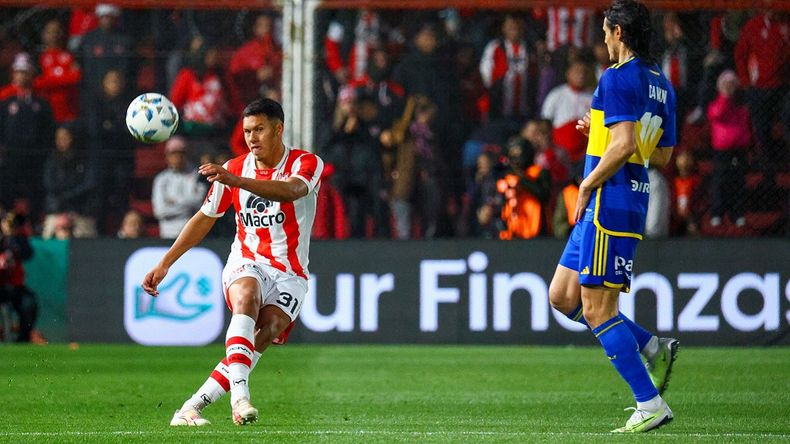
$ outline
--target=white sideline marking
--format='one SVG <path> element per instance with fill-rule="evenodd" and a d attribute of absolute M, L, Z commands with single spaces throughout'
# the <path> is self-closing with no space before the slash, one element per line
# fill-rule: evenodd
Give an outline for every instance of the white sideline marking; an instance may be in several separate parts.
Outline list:
<path fill-rule="evenodd" d="M 178 427 L 177 430 L 188 429 L 190 434 L 201 435 L 242 435 L 256 432 L 271 435 L 298 436 L 302 435 L 315 436 L 333 435 L 340 436 L 378 435 L 389 436 L 475 436 L 488 437 L 505 436 L 510 437 L 529 436 L 538 437 L 542 436 L 551 437 L 610 437 L 617 434 L 609 432 L 508 432 L 486 431 L 453 431 L 427 432 L 413 431 L 337 430 L 311 431 L 263 430 L 259 427 L 253 427 L 237 431 L 228 431 L 220 430 L 212 431 L 203 429 L 197 430 L 191 427 Z M 175 429 L 156 431 L 87 431 L 37 432 L 0 432 L 0 436 L 31 437 L 88 436 L 137 436 L 172 435 Z M 715 438 L 751 438 L 755 437 L 768 438 L 790 438 L 790 434 L 776 433 L 746 433 L 742 432 L 722 433 L 682 433 L 648 432 L 648 436 L 675 437 Z"/>

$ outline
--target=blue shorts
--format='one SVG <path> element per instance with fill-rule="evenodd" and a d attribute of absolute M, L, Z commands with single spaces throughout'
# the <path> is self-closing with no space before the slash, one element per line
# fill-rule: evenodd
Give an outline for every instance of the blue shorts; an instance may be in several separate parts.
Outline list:
<path fill-rule="evenodd" d="M 599 230 L 591 220 L 583 221 L 577 223 L 571 234 L 564 251 L 560 259 L 559 264 L 570 269 L 578 271 L 580 284 L 588 286 L 603 286 L 611 288 L 616 288 L 625 293 L 629 292 L 632 276 L 633 260 L 638 240 L 637 238 L 611 236 Z"/>

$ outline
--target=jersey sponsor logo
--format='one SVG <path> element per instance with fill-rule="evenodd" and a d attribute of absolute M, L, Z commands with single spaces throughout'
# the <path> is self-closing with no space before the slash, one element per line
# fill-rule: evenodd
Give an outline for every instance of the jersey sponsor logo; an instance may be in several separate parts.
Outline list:
<path fill-rule="evenodd" d="M 630 180 L 631 184 L 631 191 L 645 193 L 645 194 L 649 194 L 650 190 L 650 186 L 649 182 L 641 182 L 637 180 L 633 179 Z"/>
<path fill-rule="evenodd" d="M 614 265 L 615 274 L 618 275 L 625 273 L 628 278 L 630 279 L 633 266 L 633 260 L 626 261 L 625 258 L 619 256 L 615 256 Z"/>
<path fill-rule="evenodd" d="M 240 215 L 241 220 L 244 225 L 259 228 L 265 228 L 277 225 L 282 225 L 285 221 L 285 215 L 282 211 L 272 214 L 269 213 L 275 205 L 273 201 L 251 194 L 246 203 L 245 208 Z"/>

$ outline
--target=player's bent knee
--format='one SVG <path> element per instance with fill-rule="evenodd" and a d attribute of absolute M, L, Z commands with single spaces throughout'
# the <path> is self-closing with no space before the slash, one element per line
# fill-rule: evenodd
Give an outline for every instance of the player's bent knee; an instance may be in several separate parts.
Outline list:
<path fill-rule="evenodd" d="M 260 291 L 256 280 L 249 278 L 242 278 L 232 284 L 229 290 L 229 295 L 233 306 L 234 312 L 251 313 L 257 313 L 260 307 Z"/>

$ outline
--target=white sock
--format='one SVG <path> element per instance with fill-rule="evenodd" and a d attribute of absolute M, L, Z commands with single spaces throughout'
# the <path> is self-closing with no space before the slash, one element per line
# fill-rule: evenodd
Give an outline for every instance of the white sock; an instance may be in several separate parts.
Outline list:
<path fill-rule="evenodd" d="M 211 377 L 209 377 L 197 391 L 193 394 L 191 398 L 186 401 L 180 410 L 182 411 L 190 409 L 194 409 L 199 412 L 208 405 L 215 402 L 221 398 L 227 392 L 221 384 Z"/>
<path fill-rule="evenodd" d="M 657 336 L 652 336 L 648 343 L 646 345 L 641 352 L 642 355 L 646 357 L 650 357 L 654 355 L 658 352 L 659 346 L 659 340 Z"/>
<path fill-rule="evenodd" d="M 182 406 L 181 411 L 190 409 L 194 409 L 199 412 L 207 406 L 218 401 L 228 390 L 225 388 L 230 386 L 228 377 L 229 373 L 229 369 L 226 363 L 228 359 L 224 359 L 217 364 L 211 375 L 195 393 Z M 256 350 L 253 355 L 250 371 L 254 370 L 262 354 Z"/>
<path fill-rule="evenodd" d="M 231 405 L 233 405 L 241 398 L 250 398 L 248 381 L 254 354 L 254 334 L 255 322 L 251 317 L 241 314 L 233 314 L 226 336 L 226 353 L 229 373 L 228 378 L 230 383 L 231 399 Z"/>
<path fill-rule="evenodd" d="M 641 410 L 648 410 L 646 411 L 654 412 L 658 410 L 662 404 L 663 401 L 659 394 L 650 400 L 643 402 L 637 402 L 637 408 Z"/>

